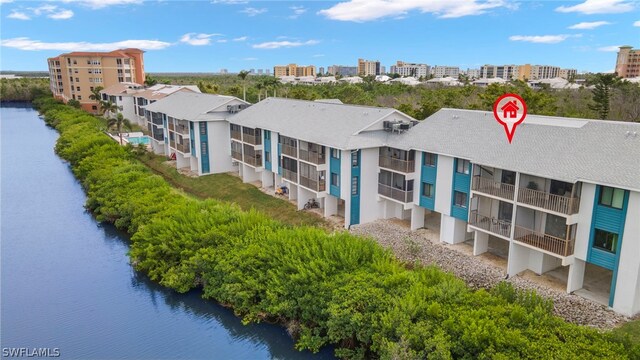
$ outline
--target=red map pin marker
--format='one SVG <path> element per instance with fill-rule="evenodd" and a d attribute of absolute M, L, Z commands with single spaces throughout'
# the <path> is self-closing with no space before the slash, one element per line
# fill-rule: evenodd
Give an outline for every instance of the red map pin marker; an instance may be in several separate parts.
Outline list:
<path fill-rule="evenodd" d="M 526 102 L 517 94 L 504 94 L 495 101 L 493 107 L 494 118 L 504 127 L 509 143 L 511 143 L 517 126 L 523 122 L 526 116 L 527 112 Z"/>

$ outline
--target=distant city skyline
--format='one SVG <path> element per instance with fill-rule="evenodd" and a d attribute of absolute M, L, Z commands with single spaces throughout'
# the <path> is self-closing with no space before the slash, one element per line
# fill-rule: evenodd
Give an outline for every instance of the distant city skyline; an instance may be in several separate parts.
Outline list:
<path fill-rule="evenodd" d="M 126 0 L 26 1 L 0 0 L 1 70 L 34 71 L 47 70 L 46 58 L 72 51 L 105 51 L 126 47 L 138 47 L 145 50 L 145 72 L 217 72 L 225 68 L 230 72 L 252 69 L 273 69 L 274 65 L 305 64 L 327 68 L 333 65 L 357 66 L 358 58 L 377 60 L 388 69 L 399 60 L 409 62 L 477 69 L 486 64 L 541 64 L 594 72 L 609 72 L 614 70 L 618 45 L 630 45 L 637 49 L 640 36 L 640 5 L 635 1 L 615 0 L 516 2 L 504 0 L 465 0 L 450 2 L 433 0 L 399 1 L 391 0 L 383 2 L 357 0 L 338 2 L 321 1 L 312 2 L 220 0 L 187 2 Z"/>

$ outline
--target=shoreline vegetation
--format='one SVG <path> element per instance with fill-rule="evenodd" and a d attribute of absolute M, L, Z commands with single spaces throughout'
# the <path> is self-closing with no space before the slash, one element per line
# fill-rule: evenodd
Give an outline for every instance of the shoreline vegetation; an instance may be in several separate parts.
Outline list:
<path fill-rule="evenodd" d="M 130 258 L 135 269 L 146 273 L 153 280 L 178 292 L 201 288 L 203 297 L 231 307 L 245 322 L 269 321 L 284 325 L 296 340 L 296 348 L 316 351 L 325 345 L 334 344 L 337 357 L 352 359 L 378 358 L 385 359 L 517 359 L 567 359 L 571 358 L 600 359 L 640 358 L 640 346 L 626 335 L 570 324 L 552 314 L 553 303 L 531 292 L 519 292 L 503 282 L 491 290 L 470 290 L 462 280 L 433 266 L 410 265 L 401 262 L 374 242 L 345 232 L 331 233 L 317 227 L 285 225 L 254 209 L 244 211 L 236 204 L 210 199 L 200 200 L 180 192 L 137 160 L 134 149 L 121 146 L 104 134 L 105 124 L 100 119 L 47 97 L 40 97 L 33 102 L 47 123 L 61 133 L 54 151 L 68 163 L 87 194 L 86 206 L 100 222 L 109 222 L 131 234 Z"/>

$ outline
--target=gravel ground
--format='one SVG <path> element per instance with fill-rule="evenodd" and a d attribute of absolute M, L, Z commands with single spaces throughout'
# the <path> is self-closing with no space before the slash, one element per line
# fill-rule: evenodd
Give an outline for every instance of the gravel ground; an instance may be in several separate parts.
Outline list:
<path fill-rule="evenodd" d="M 439 235 L 430 230 L 422 229 L 412 232 L 408 227 L 393 220 L 381 220 L 373 223 L 358 225 L 351 228 L 352 233 L 371 237 L 383 246 L 392 250 L 402 261 L 419 261 L 424 264 L 435 264 L 444 270 L 452 273 L 464 280 L 472 288 L 490 288 L 505 278 L 505 270 L 495 263 L 505 260 L 488 260 L 488 256 L 472 256 L 470 246 L 462 245 L 448 245 L 439 241 Z M 563 290 L 547 286 L 522 276 L 516 276 L 506 280 L 519 289 L 533 289 L 539 294 L 553 300 L 555 314 L 572 323 L 604 329 L 609 329 L 617 326 L 629 319 L 610 310 L 605 306 L 576 295 L 568 294 Z"/>

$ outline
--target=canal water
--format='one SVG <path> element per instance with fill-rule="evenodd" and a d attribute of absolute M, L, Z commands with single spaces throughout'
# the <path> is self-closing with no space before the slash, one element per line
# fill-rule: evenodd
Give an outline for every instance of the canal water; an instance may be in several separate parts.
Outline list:
<path fill-rule="evenodd" d="M 11 348 L 43 348 L 58 349 L 61 358 L 96 359 L 333 359 L 331 348 L 317 354 L 296 351 L 292 340 L 281 326 L 263 324 L 244 326 L 231 311 L 201 298 L 198 291 L 181 295 L 150 281 L 144 274 L 134 271 L 128 261 L 128 237 L 111 226 L 99 223 L 84 210 L 85 194 L 68 167 L 52 150 L 58 133 L 47 127 L 30 105 L 4 104 L 0 111 L 1 193 L 0 237 L 1 243 L 1 345 L 3 352 Z"/>

